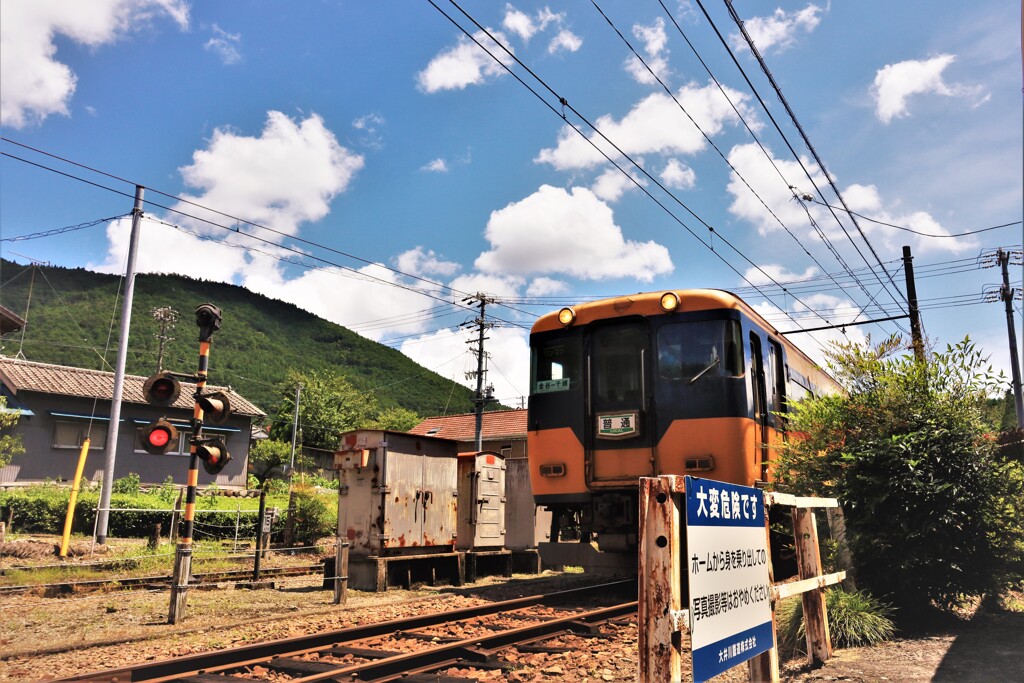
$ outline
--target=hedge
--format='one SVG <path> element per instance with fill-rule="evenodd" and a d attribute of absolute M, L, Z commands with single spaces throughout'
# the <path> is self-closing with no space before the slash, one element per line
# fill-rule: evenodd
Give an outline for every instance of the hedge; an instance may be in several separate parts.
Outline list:
<path fill-rule="evenodd" d="M 14 519 L 11 531 L 42 534 L 62 534 L 70 495 L 69 489 L 52 485 L 42 485 L 18 490 L 0 491 L 0 520 Z M 108 518 L 108 537 L 149 537 L 154 524 L 160 524 L 164 536 L 170 532 L 172 503 L 158 493 L 130 495 L 113 493 L 111 497 L 111 508 L 115 510 Z M 219 539 L 234 538 L 237 510 L 240 506 L 243 513 L 239 519 L 238 538 L 253 538 L 255 534 L 258 499 L 228 499 L 213 495 L 198 495 L 194 538 L 199 539 Z M 335 507 L 322 502 L 317 495 L 317 503 L 312 504 L 319 514 L 309 515 L 309 505 L 297 505 L 298 522 L 306 542 L 318 536 L 331 535 L 336 523 Z M 92 536 L 99 492 L 86 491 L 79 494 L 76 504 L 72 532 Z M 287 498 L 268 500 L 268 508 L 277 506 L 281 512 L 273 531 L 276 536 L 283 530 L 287 509 Z M 315 517 L 314 528 L 310 528 L 310 516 Z"/>

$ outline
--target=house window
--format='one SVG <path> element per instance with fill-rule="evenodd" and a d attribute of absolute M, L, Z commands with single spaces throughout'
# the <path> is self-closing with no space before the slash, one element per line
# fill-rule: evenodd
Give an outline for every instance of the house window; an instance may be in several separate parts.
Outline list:
<path fill-rule="evenodd" d="M 55 424 L 53 442 L 53 448 L 69 448 L 80 449 L 86 435 L 90 435 L 90 450 L 101 449 L 105 448 L 108 430 L 108 424 L 104 422 L 92 422 L 91 427 L 88 421 L 73 421 L 57 420 Z"/>

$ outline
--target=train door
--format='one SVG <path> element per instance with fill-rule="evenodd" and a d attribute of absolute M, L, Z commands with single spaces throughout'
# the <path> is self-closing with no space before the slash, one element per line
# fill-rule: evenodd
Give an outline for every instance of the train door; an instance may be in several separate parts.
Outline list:
<path fill-rule="evenodd" d="M 590 331 L 586 343 L 588 351 L 587 417 L 586 436 L 587 479 L 592 485 L 634 483 L 638 477 L 653 476 L 652 439 L 652 412 L 649 405 L 650 377 L 650 332 L 646 321 L 638 319 L 593 327 Z"/>
<path fill-rule="evenodd" d="M 762 463 L 761 478 L 766 481 L 769 475 L 768 468 L 768 461 L 772 460 L 780 445 L 785 439 L 785 417 L 784 412 L 786 408 L 785 383 L 785 370 L 783 350 L 780 343 L 769 338 L 768 349 L 768 357 L 765 366 L 766 379 L 765 384 L 767 400 L 766 423 L 770 426 L 767 430 L 767 461 Z"/>
<path fill-rule="evenodd" d="M 750 370 L 753 398 L 753 417 L 755 424 L 755 465 L 759 466 L 761 480 L 767 480 L 768 468 L 768 446 L 769 442 L 768 425 L 769 414 L 767 406 L 766 378 L 764 361 L 761 340 L 756 332 L 750 332 L 750 358 L 751 366 Z"/>

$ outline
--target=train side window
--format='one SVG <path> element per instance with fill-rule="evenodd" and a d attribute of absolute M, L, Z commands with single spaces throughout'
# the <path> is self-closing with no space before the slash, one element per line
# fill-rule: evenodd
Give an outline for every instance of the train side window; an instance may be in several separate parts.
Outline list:
<path fill-rule="evenodd" d="M 743 375 L 742 338 L 739 321 L 696 321 L 663 325 L 658 332 L 658 374 L 662 379 L 690 381 L 694 378 L 735 377 Z"/>
<path fill-rule="evenodd" d="M 533 372 L 532 385 L 534 393 L 543 393 L 573 389 L 579 387 L 580 369 L 580 355 L 577 342 L 573 340 L 559 339 L 540 344 L 533 348 L 532 368 Z"/>
<path fill-rule="evenodd" d="M 781 346 L 776 340 L 769 340 L 769 361 L 766 370 L 768 374 L 769 408 L 772 413 L 781 415 L 786 409 L 785 382 L 785 371 Z"/>

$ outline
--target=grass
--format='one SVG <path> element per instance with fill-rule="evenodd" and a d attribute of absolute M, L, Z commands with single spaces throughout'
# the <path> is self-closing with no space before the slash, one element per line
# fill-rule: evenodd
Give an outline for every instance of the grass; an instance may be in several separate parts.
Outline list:
<path fill-rule="evenodd" d="M 833 646 L 842 648 L 851 647 L 870 646 L 891 639 L 895 632 L 895 626 L 891 619 L 892 607 L 861 591 L 845 591 L 839 587 L 826 588 L 826 606 L 829 629 Z M 789 657 L 804 652 L 805 635 L 803 617 L 802 600 L 798 595 L 782 601 L 776 609 L 778 647 Z"/>

